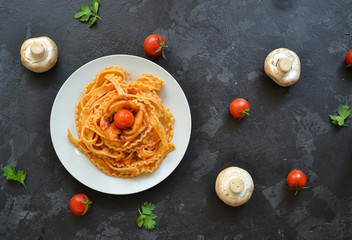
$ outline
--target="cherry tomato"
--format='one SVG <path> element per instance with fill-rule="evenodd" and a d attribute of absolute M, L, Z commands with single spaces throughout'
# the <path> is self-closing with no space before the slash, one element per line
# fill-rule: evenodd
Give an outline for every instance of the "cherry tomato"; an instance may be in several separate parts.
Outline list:
<path fill-rule="evenodd" d="M 244 99 L 240 98 L 236 99 L 230 104 L 230 113 L 236 118 L 242 119 L 244 117 L 248 115 L 249 115 L 250 110 L 250 106 L 248 102 Z"/>
<path fill-rule="evenodd" d="M 287 183 L 290 189 L 294 191 L 295 191 L 295 195 L 297 195 L 299 190 L 303 188 L 305 188 L 307 182 L 307 178 L 305 174 L 302 171 L 295 169 L 289 173 L 287 177 Z"/>
<path fill-rule="evenodd" d="M 134 116 L 132 112 L 126 109 L 120 109 L 119 112 L 118 110 L 114 116 L 114 122 L 117 127 L 121 129 L 126 129 L 132 126 L 132 125 L 134 121 Z"/>
<path fill-rule="evenodd" d="M 163 37 L 157 34 L 151 34 L 145 39 L 143 47 L 146 54 L 152 57 L 158 57 L 162 55 L 166 59 L 164 54 L 164 50 L 168 47 L 165 43 Z"/>
<path fill-rule="evenodd" d="M 346 55 L 346 62 L 347 66 L 345 67 L 352 67 L 352 48 L 351 51 L 350 49 Z"/>
<path fill-rule="evenodd" d="M 69 204 L 71 212 L 76 215 L 81 216 L 85 215 L 90 210 L 90 206 L 92 203 L 88 197 L 84 194 L 75 194 L 71 199 Z"/>

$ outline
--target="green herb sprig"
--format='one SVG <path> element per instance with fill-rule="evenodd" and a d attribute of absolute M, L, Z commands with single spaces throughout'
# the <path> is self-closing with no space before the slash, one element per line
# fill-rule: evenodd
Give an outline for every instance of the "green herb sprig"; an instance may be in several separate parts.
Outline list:
<path fill-rule="evenodd" d="M 8 179 L 6 180 L 14 180 L 20 182 L 24 187 L 26 190 L 26 186 L 24 182 L 26 178 L 26 173 L 24 171 L 20 170 L 19 170 L 16 172 L 15 168 L 11 166 L 7 166 L 2 169 L 5 177 Z"/>
<path fill-rule="evenodd" d="M 153 212 L 155 205 L 151 203 L 146 202 L 140 207 L 142 208 L 137 210 L 140 214 L 140 215 L 137 220 L 137 225 L 140 227 L 144 226 L 146 229 L 151 230 L 155 229 L 156 222 L 153 220 L 157 217 Z"/>
<path fill-rule="evenodd" d="M 98 16 L 99 4 L 99 0 L 92 0 L 91 6 L 90 8 L 88 4 L 82 4 L 80 7 L 80 9 L 78 9 L 76 15 L 75 13 L 74 18 L 79 19 L 80 19 L 81 22 L 85 22 L 89 21 L 89 23 L 88 27 L 90 27 L 95 23 L 97 19 L 101 20 L 102 19 Z"/>
<path fill-rule="evenodd" d="M 338 111 L 337 111 L 339 115 L 329 115 L 329 116 L 332 121 L 332 123 L 341 126 L 349 126 L 344 123 L 344 122 L 347 117 L 351 114 L 351 110 L 349 110 L 349 107 L 346 103 L 342 108 L 338 108 Z"/>

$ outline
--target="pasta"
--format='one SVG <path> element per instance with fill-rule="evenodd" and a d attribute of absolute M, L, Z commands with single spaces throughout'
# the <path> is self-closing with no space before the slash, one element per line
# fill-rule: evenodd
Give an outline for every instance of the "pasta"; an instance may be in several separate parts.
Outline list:
<path fill-rule="evenodd" d="M 164 84 L 162 80 L 151 74 L 145 74 L 133 81 L 126 81 L 126 71 L 120 67 L 106 67 L 98 73 L 92 82 L 87 85 L 81 98 L 76 107 L 76 113 L 75 117 L 78 139 L 74 138 L 68 128 L 68 138 L 80 151 L 87 155 L 91 162 L 108 175 L 125 178 L 133 177 L 143 173 L 150 173 L 155 171 L 160 165 L 169 152 L 175 149 L 175 147 L 171 140 L 173 136 L 173 128 L 174 118 L 168 107 L 162 104 L 160 97 L 156 94 L 163 88 Z M 113 119 L 114 114 L 120 109 L 126 109 L 132 112 L 135 118 L 132 126 L 127 129 L 120 129 L 115 126 Z"/>

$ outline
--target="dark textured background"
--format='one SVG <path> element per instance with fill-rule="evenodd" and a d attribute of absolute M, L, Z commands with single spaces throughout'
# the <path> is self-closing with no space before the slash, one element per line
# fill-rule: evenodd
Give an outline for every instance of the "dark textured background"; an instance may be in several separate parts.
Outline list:
<path fill-rule="evenodd" d="M 72 17 L 81 4 L 91 1 L 14 1 L 0 0 L 0 167 L 12 165 L 27 172 L 27 191 L 18 183 L 0 178 L 0 239 L 244 239 L 351 239 L 352 233 L 352 117 L 346 120 L 350 127 L 340 128 L 331 124 L 328 115 L 335 113 L 338 107 L 346 103 L 352 104 L 352 71 L 344 67 L 345 54 L 351 47 L 352 22 L 351 1 L 345 0 L 219 0 L 197 1 L 177 0 L 101 1 L 99 14 L 102 20 L 90 28 Z M 114 54 L 128 54 L 146 57 L 142 47 L 144 38 L 151 33 L 158 33 L 164 36 L 169 46 L 166 59 L 152 59 L 173 75 L 183 89 L 188 99 L 192 115 L 192 136 L 187 152 L 177 169 L 163 182 L 144 192 L 126 196 L 108 195 L 89 189 L 74 179 L 61 164 L 52 146 L 49 128 L 50 111 L 56 94 L 66 79 L 80 66 L 99 57 Z M 250 172 L 255 184 L 254 194 L 248 203 L 238 208 L 231 208 L 220 201 L 214 191 L 216 175 L 227 166 L 239 166 Z M 263 65 L 266 56 L 272 49 L 286 47 L 296 52 L 301 59 L 302 73 L 299 82 L 290 88 L 281 88 L 264 74 Z M 48 72 L 41 74 L 32 73 L 21 65 L 19 52 L 24 39 L 47 35 L 58 44 L 59 58 L 57 65 Z M 137 210 L 145 200 L 156 204 L 157 224 L 155 231 L 140 229 L 136 226 Z M 309 188 L 295 197 L 285 189 L 285 177 L 294 167 L 303 170 L 307 174 Z M 75 217 L 67 207 L 71 196 L 80 192 L 88 194 L 94 202 L 91 212 L 83 217 Z M 239 122 L 231 117 L 228 110 L 230 102 L 239 96 L 248 99 L 251 105 L 251 115 Z"/>

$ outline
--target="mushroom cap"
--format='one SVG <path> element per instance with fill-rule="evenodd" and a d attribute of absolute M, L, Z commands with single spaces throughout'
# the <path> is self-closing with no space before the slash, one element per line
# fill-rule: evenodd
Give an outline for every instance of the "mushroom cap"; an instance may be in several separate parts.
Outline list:
<path fill-rule="evenodd" d="M 56 64 L 58 56 L 58 50 L 56 45 L 54 41 L 48 37 L 42 36 L 43 37 L 32 38 L 28 39 L 22 44 L 20 54 L 21 52 L 21 61 L 24 66 L 28 69 L 34 72 L 38 72 L 39 73 L 47 71 L 53 67 Z"/>
<path fill-rule="evenodd" d="M 278 48 L 269 53 L 264 63 L 264 70 L 267 75 L 274 81 L 279 85 L 283 87 L 287 87 L 292 85 L 296 83 L 300 77 L 301 67 L 300 60 L 296 53 L 288 49 L 284 48 Z"/>
<path fill-rule="evenodd" d="M 250 198 L 253 192 L 254 184 L 252 179 L 249 173 L 245 170 L 241 168 L 237 167 L 228 167 L 219 173 L 216 180 L 215 186 L 215 190 L 219 198 L 225 203 L 230 206 L 240 206 L 247 202 Z"/>

